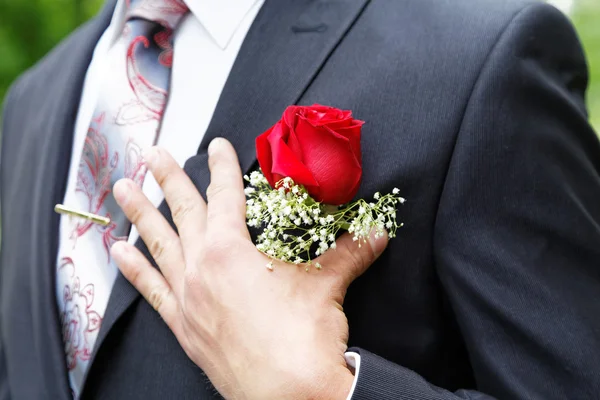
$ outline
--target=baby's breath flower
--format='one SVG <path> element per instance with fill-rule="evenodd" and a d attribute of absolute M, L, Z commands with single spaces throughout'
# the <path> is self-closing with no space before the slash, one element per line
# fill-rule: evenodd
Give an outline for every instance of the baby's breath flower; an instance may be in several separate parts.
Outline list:
<path fill-rule="evenodd" d="M 276 183 L 276 189 L 272 189 L 263 174 L 257 170 L 243 177 L 251 185 L 245 189 L 247 224 L 252 227 L 263 227 L 263 232 L 258 235 L 256 248 L 271 258 L 298 265 L 305 264 L 307 270 L 311 265 L 318 269 L 323 268 L 319 262 L 312 264 L 311 257 L 321 255 L 329 249 L 337 249 L 336 239 L 339 230 L 346 230 L 352 234 L 359 247 L 367 240 L 373 230 L 375 237 L 381 237 L 386 229 L 390 238 L 396 237 L 396 229 L 403 225 L 396 222 L 396 206 L 405 202 L 404 198 L 398 196 L 399 190 L 395 188 L 391 194 L 382 195 L 378 192 L 373 195 L 375 202 L 366 203 L 363 199 L 340 207 L 324 205 L 311 198 L 304 187 L 296 184 L 291 178 L 285 178 Z M 267 264 L 267 268 L 271 270 L 274 266 L 272 261 Z"/>

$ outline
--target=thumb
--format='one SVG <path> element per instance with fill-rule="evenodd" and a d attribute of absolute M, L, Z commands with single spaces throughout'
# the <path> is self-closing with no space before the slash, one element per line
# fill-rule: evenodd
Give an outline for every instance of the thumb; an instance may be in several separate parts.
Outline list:
<path fill-rule="evenodd" d="M 328 250 L 325 254 L 313 261 L 323 265 L 323 273 L 334 276 L 341 287 L 343 293 L 354 280 L 365 272 L 377 259 L 382 254 L 386 248 L 388 243 L 388 237 L 387 232 L 383 231 L 383 235 L 376 237 L 376 232 L 373 228 L 367 241 L 354 241 L 352 234 L 346 233 L 339 238 L 336 242 L 336 248 Z"/>

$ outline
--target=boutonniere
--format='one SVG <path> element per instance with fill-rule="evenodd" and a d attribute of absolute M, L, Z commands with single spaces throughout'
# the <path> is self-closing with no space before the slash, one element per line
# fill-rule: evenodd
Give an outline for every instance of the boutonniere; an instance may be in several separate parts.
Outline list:
<path fill-rule="evenodd" d="M 307 106 L 291 106 L 286 109 L 280 121 L 256 139 L 257 157 L 261 171 L 255 171 L 243 178 L 250 183 L 245 191 L 247 198 L 247 222 L 249 226 L 263 229 L 257 240 L 256 247 L 271 258 L 296 264 L 312 265 L 312 257 L 321 255 L 330 248 L 335 249 L 338 232 L 345 230 L 353 234 L 358 247 L 365 243 L 373 228 L 376 236 L 382 236 L 386 229 L 390 238 L 395 237 L 397 229 L 403 225 L 396 222 L 396 207 L 405 202 L 396 187 L 390 194 L 375 193 L 371 202 L 361 199 L 351 202 L 358 191 L 362 176 L 361 150 L 360 141 L 363 121 L 353 119 L 352 112 L 320 105 Z M 314 263 L 317 270 L 323 267 L 318 263 Z M 272 269 L 273 263 L 268 263 L 267 268 Z"/>

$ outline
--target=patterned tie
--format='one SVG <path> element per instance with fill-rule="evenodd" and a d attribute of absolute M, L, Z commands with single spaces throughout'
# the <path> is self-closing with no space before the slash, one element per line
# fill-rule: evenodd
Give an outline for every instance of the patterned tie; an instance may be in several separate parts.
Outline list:
<path fill-rule="evenodd" d="M 122 34 L 109 51 L 106 72 L 94 114 L 85 141 L 75 186 L 68 187 L 64 203 L 73 208 L 110 217 L 111 223 L 105 228 L 90 222 L 63 217 L 61 221 L 61 236 L 70 240 L 61 240 L 57 268 L 57 300 L 60 312 L 63 337 L 70 382 L 74 397 L 78 396 L 118 269 L 109 256 L 109 248 L 115 241 L 126 239 L 131 226 L 112 197 L 112 187 L 117 180 L 126 177 L 142 185 L 146 171 L 141 155 L 142 150 L 153 145 L 156 140 L 167 99 L 173 55 L 172 37 L 174 30 L 188 10 L 182 0 L 126 0 L 127 20 Z"/>

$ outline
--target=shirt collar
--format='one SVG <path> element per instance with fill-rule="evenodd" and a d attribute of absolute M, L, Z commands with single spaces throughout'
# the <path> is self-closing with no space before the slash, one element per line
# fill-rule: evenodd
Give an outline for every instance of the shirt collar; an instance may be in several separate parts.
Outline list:
<path fill-rule="evenodd" d="M 244 18 L 252 8 L 260 0 L 184 0 L 194 18 L 198 20 L 207 32 L 221 49 L 225 49 Z M 125 0 L 118 0 L 111 23 L 113 42 L 119 35 L 121 29 L 116 28 L 125 24 Z"/>
<path fill-rule="evenodd" d="M 202 25 L 219 46 L 220 48 L 225 49 L 244 18 L 250 10 L 259 0 L 185 0 L 185 2 L 194 16 L 199 20 Z"/>

